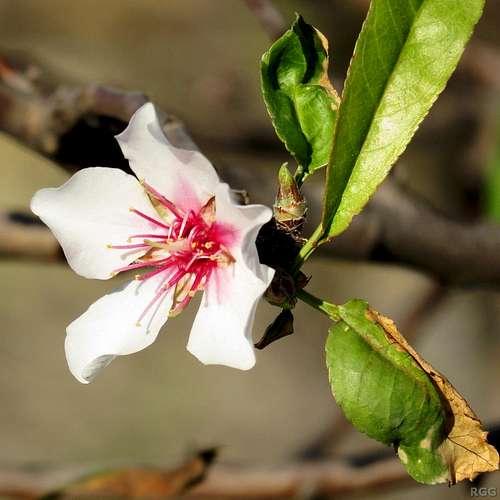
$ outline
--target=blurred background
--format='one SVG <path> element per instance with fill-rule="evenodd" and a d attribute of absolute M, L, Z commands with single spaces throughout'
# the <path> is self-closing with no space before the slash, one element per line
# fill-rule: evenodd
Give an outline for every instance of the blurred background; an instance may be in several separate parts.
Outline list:
<path fill-rule="evenodd" d="M 0 464 L 75 464 L 87 466 L 139 463 L 172 464 L 205 446 L 221 446 L 221 462 L 267 466 L 290 462 L 320 438 L 331 456 L 357 455 L 384 448 L 346 426 L 330 393 L 324 359 L 324 343 L 329 323 L 304 305 L 297 306 L 295 334 L 258 352 L 256 368 L 248 372 L 201 365 L 184 349 L 196 306 L 169 322 L 155 344 L 141 353 L 116 360 L 94 383 L 83 387 L 68 372 L 63 349 L 65 327 L 97 299 L 119 283 L 91 281 L 78 277 L 63 264 L 5 258 L 0 261 Z M 271 42 L 258 21 L 244 3 L 237 0 L 23 0 L 0 0 L 0 53 L 43 70 L 45 79 L 55 84 L 79 85 L 93 82 L 146 93 L 166 111 L 179 117 L 202 150 L 217 166 L 236 165 L 251 177 L 254 170 L 275 169 L 288 159 L 269 122 L 259 91 L 259 60 Z M 500 298 L 495 290 L 439 288 L 430 276 L 402 267 L 316 258 L 304 269 L 311 277 L 310 291 L 339 303 L 354 297 L 368 300 L 373 307 L 410 329 L 416 348 L 459 389 L 486 424 L 500 421 L 499 371 Z M 457 218 L 483 217 L 483 188 L 494 149 L 493 128 L 498 91 L 499 65 L 482 75 L 475 52 L 457 72 L 397 166 L 395 174 L 433 206 Z M 330 40 L 332 80 L 340 92 L 352 49 L 366 11 L 366 2 L 360 1 L 275 1 L 276 7 L 289 22 L 298 11 Z M 38 188 L 61 185 L 69 173 L 6 134 L 0 133 L 0 209 L 26 212 L 32 195 Z M 491 51 L 500 50 L 498 35 L 500 11 L 496 2 L 490 0 L 472 42 Z M 409 498 L 468 498 L 470 494 L 463 486 L 430 488 L 412 483 L 404 494 Z M 262 302 L 254 331 L 257 339 L 279 311 Z M 272 204 L 259 191 L 243 185 L 252 200 Z M 491 474 L 484 485 L 500 487 L 499 474 Z M 401 491 L 382 495 L 399 499 Z"/>

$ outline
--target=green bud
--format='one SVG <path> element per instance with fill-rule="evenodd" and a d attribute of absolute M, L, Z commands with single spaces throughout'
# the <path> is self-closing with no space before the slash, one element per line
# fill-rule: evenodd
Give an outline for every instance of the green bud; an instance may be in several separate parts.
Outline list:
<path fill-rule="evenodd" d="M 304 222 L 307 209 L 305 200 L 301 193 L 293 176 L 290 172 L 285 162 L 280 168 L 278 175 L 278 190 L 275 202 L 273 206 L 274 217 L 278 223 L 285 227 L 291 232 L 300 233 Z"/>

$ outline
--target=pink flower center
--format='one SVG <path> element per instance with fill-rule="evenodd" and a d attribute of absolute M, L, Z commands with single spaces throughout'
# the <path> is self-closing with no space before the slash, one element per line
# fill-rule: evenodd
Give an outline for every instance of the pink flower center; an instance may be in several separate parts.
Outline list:
<path fill-rule="evenodd" d="M 210 198 L 204 206 L 196 212 L 192 210 L 184 212 L 146 183 L 141 182 L 160 216 L 160 220 L 149 216 L 138 210 L 131 208 L 130 210 L 138 216 L 150 222 L 155 228 L 155 232 L 150 234 L 135 234 L 128 237 L 129 245 L 109 245 L 110 249 L 127 250 L 145 250 L 144 254 L 129 265 L 115 270 L 113 274 L 136 269 L 147 269 L 147 272 L 134 278 L 140 281 L 146 281 L 154 276 L 161 275 L 161 280 L 152 299 L 138 319 L 138 325 L 155 304 L 159 302 L 169 290 L 174 289 L 174 302 L 170 311 L 171 316 L 180 313 L 188 304 L 197 291 L 202 291 L 216 268 L 231 265 L 235 260 L 226 246 L 234 241 L 234 232 L 230 226 L 215 222 L 215 197 Z"/>

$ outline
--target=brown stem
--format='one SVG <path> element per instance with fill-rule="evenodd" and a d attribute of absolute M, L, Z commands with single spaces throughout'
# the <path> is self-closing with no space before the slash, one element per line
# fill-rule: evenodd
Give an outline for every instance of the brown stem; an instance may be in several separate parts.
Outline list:
<path fill-rule="evenodd" d="M 244 499 L 305 498 L 310 498 L 314 495 L 328 495 L 352 493 L 375 488 L 401 487 L 410 484 L 411 480 L 403 467 L 396 458 L 387 458 L 363 467 L 355 467 L 343 461 L 305 462 L 277 467 L 256 468 L 215 465 L 208 469 L 204 480 L 184 490 L 182 498 Z M 0 471 L 0 495 L 8 495 L 8 498 L 31 499 L 37 498 L 64 485 L 58 498 L 73 498 L 72 493 L 79 493 L 86 498 L 103 498 L 106 494 L 111 494 L 119 487 L 122 494 L 121 498 L 144 498 L 135 494 L 138 491 L 146 491 L 157 483 L 156 490 L 161 486 L 162 498 L 171 497 L 170 492 L 176 492 L 171 479 L 159 470 L 150 472 L 132 468 L 117 473 L 115 480 L 99 479 L 99 472 L 93 474 L 94 482 L 83 482 L 73 483 L 74 479 L 85 477 L 86 471 L 70 468 L 49 468 L 11 467 Z M 121 483 L 125 471 L 129 484 Z"/>
<path fill-rule="evenodd" d="M 0 256 L 12 258 L 24 258 L 38 260 L 55 261 L 60 259 L 62 255 L 58 242 L 52 234 L 47 228 L 28 216 L 23 215 L 16 213 L 10 213 L 4 210 L 0 210 Z"/>
<path fill-rule="evenodd" d="M 286 31 L 287 27 L 285 20 L 281 13 L 276 9 L 271 0 L 243 0 L 246 5 L 258 20 L 269 37 L 273 41 L 277 39 Z"/>
<path fill-rule="evenodd" d="M 322 246 L 322 255 L 329 257 L 374 261 L 410 266 L 428 273 L 443 283 L 464 286 L 486 285 L 500 287 L 500 226 L 481 222 L 466 223 L 453 220 L 434 211 L 425 203 L 408 193 L 393 181 L 389 180 L 383 184 L 361 215 L 357 216 L 347 231 L 335 240 L 333 244 Z M 50 158 L 61 162 L 70 171 L 92 165 L 110 166 L 127 169 L 128 165 L 112 137 L 122 129 L 131 115 L 146 99 L 142 94 L 119 91 L 101 86 L 67 87 L 61 86 L 51 92 L 34 90 L 28 85 L 18 85 L 22 80 L 4 77 L 0 71 L 0 124 L 1 129 Z M 270 204 L 275 195 L 275 172 L 266 168 L 241 169 L 236 166 L 227 166 L 220 170 L 221 176 L 234 187 L 243 187 L 250 193 L 252 201 Z M 42 230 L 29 228 L 29 236 L 47 242 L 34 251 L 18 244 L 19 254 L 52 261 L 54 253 L 52 237 L 42 235 Z M 181 123 L 164 114 L 164 129 L 173 143 L 181 147 L 196 148 Z M 309 206 L 309 221 L 318 221 L 321 209 L 321 187 L 312 185 L 306 195 Z M 4 218 L 5 241 L 21 241 L 21 234 L 28 231 L 24 225 L 6 223 Z M 99 133 L 100 147 L 89 149 L 95 133 Z M 79 126 L 90 115 L 108 120 L 94 120 L 84 126 Z M 8 247 L 6 252 L 12 255 L 18 251 Z"/>

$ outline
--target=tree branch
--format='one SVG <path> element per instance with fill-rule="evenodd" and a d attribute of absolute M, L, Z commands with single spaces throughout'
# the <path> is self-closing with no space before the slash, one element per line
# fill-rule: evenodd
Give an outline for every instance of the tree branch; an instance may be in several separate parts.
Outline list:
<path fill-rule="evenodd" d="M 484 285 L 498 287 L 500 283 L 500 225 L 486 222 L 465 223 L 452 220 L 431 209 L 426 203 L 410 195 L 400 186 L 393 182 L 386 181 L 376 194 L 362 215 L 355 218 L 349 230 L 342 234 L 326 252 L 333 256 L 406 265 L 426 272 L 443 283 L 464 286 Z"/>
<path fill-rule="evenodd" d="M 500 226 L 481 222 L 465 223 L 452 220 L 434 211 L 423 202 L 410 195 L 389 179 L 381 187 L 363 212 L 355 218 L 350 228 L 330 245 L 322 247 L 323 256 L 393 263 L 410 266 L 430 274 L 444 283 L 467 286 L 474 285 L 500 286 Z M 68 171 L 95 165 L 117 167 L 125 170 L 129 168 L 114 139 L 114 135 L 123 129 L 130 116 L 146 99 L 142 94 L 118 91 L 102 86 L 60 87 L 50 92 L 41 92 L 22 71 L 16 70 L 4 63 L 0 72 L 0 128 L 45 156 L 62 163 Z M 17 254 L 39 259 L 52 260 L 56 254 L 53 238 L 39 228 L 23 225 L 4 215 L 1 221 L 3 237 L 0 244 L 0 252 L 12 255 Z M 235 187 L 246 188 L 254 202 L 270 204 L 275 196 L 275 171 L 265 168 L 242 169 L 232 166 L 224 166 L 218 169 L 222 177 Z M 180 122 L 168 115 L 163 115 L 164 129 L 169 138 L 175 145 L 191 149 L 196 147 Z M 309 204 L 309 220 L 318 221 L 321 210 L 321 192 L 319 186 L 312 184 L 306 193 Z"/>
<path fill-rule="evenodd" d="M 273 41 L 279 38 L 286 30 L 288 28 L 284 18 L 278 10 L 276 9 L 271 0 L 243 0 L 246 5 L 258 20 L 269 37 Z"/>
<path fill-rule="evenodd" d="M 57 261 L 63 256 L 57 241 L 50 231 L 35 219 L 29 216 L 17 213 L 10 213 L 4 210 L 0 210 L 0 256 L 12 258 L 23 258 L 48 261 Z"/>
<path fill-rule="evenodd" d="M 184 491 L 183 498 L 242 499 L 311 498 L 315 495 L 329 495 L 358 492 L 372 488 L 390 488 L 401 487 L 411 484 L 412 480 L 396 458 L 384 458 L 369 465 L 358 467 L 351 465 L 345 461 L 306 462 L 283 466 L 256 469 L 222 465 L 215 465 L 209 468 L 203 481 Z M 74 467 L 10 467 L 0 469 L 0 495 L 7 495 L 12 498 L 34 499 L 55 490 L 62 491 L 55 498 L 74 498 L 72 494 L 78 492 L 87 498 L 101 498 L 116 489 L 116 480 L 101 484 L 98 490 L 93 484 L 88 487 L 81 481 L 78 489 L 72 485 L 73 480 L 87 476 L 88 471 Z M 135 488 L 125 493 L 119 498 L 139 498 L 133 490 L 145 490 L 152 481 L 151 473 L 132 468 L 127 469 L 137 478 Z M 167 481 L 163 480 L 161 497 L 171 497 L 168 492 L 172 485 Z M 152 474 L 166 476 L 159 469 Z M 94 471 L 93 477 L 99 481 L 99 473 Z M 107 470 L 107 476 L 113 476 L 112 470 Z M 128 485 L 119 483 L 122 489 Z"/>
<path fill-rule="evenodd" d="M 58 499 L 71 498 L 102 498 L 111 496 L 122 498 L 154 498 L 177 497 L 182 492 L 182 498 L 206 498 L 239 500 L 289 498 L 314 498 L 319 496 L 357 493 L 367 490 L 404 487 L 415 484 L 391 449 L 387 447 L 374 451 L 336 460 L 302 461 L 280 466 L 255 468 L 230 466 L 220 464 L 212 465 L 215 455 L 214 450 L 202 451 L 180 466 L 172 468 L 142 467 L 128 467 L 115 469 L 101 465 L 99 469 L 72 465 L 57 466 L 40 464 L 20 466 L 0 466 L 0 496 L 16 499 L 34 499 L 52 493 L 48 498 Z M 488 441 L 498 449 L 500 433 L 500 425 L 494 424 L 489 427 Z M 481 475 L 472 483 L 476 487 L 481 483 Z"/>
<path fill-rule="evenodd" d="M 397 459 L 387 459 L 365 467 L 354 467 L 344 463 L 336 461 L 313 462 L 287 466 L 278 469 L 242 470 L 220 466 L 215 466 L 208 474 L 204 482 L 190 491 L 189 496 L 202 498 L 235 499 L 313 498 L 318 495 L 329 495 L 344 494 L 358 492 L 365 490 L 405 486 L 412 483 L 409 476 Z"/>

